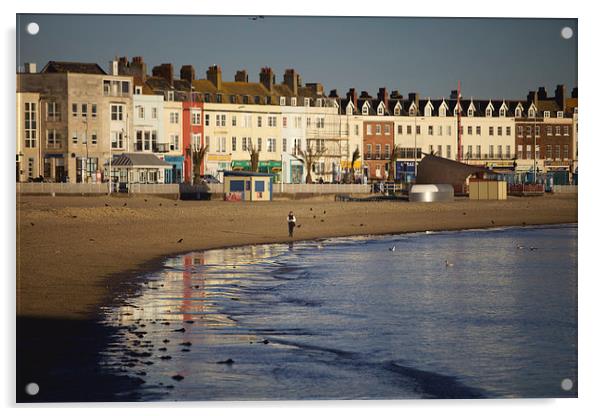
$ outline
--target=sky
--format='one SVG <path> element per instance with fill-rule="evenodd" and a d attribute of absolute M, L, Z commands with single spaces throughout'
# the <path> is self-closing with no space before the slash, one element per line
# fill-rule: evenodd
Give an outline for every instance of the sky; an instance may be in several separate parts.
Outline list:
<path fill-rule="evenodd" d="M 96 62 L 108 71 L 108 62 L 116 56 L 143 56 L 150 72 L 154 64 L 173 63 L 176 77 L 182 65 L 193 64 L 197 78 L 205 78 L 205 71 L 210 65 L 221 64 L 224 81 L 233 81 L 236 70 L 247 69 L 250 81 L 258 81 L 260 68 L 268 66 L 273 69 L 280 84 L 286 68 L 295 68 L 304 81 L 322 83 L 326 92 L 336 88 L 341 97 L 351 88 L 367 92 L 375 97 L 380 87 L 399 91 L 405 98 L 410 91 L 431 98 L 447 97 L 461 80 L 463 97 L 525 99 L 529 90 L 544 86 L 552 96 L 557 84 L 565 84 L 568 91 L 577 86 L 577 19 L 546 19 L 361 17 L 267 16 L 253 20 L 249 16 L 73 15 L 45 15 L 19 14 L 17 18 L 17 65 L 22 66 L 26 62 L 35 62 L 40 70 L 49 60 Z M 36 35 L 28 34 L 26 28 L 29 22 L 38 22 L 40 30 Z M 573 29 L 573 35 L 569 40 L 561 37 L 561 30 L 566 27 Z"/>

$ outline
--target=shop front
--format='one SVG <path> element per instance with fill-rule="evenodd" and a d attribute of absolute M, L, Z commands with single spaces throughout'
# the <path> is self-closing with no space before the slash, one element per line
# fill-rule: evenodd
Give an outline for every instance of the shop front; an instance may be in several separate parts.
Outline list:
<path fill-rule="evenodd" d="M 274 181 L 279 183 L 282 171 L 282 161 L 277 161 L 269 160 L 267 161 L 259 161 L 258 173 L 270 174 L 274 176 Z M 234 160 L 231 164 L 231 169 L 234 171 L 251 171 L 251 164 L 250 160 Z"/>
<path fill-rule="evenodd" d="M 184 156 L 173 156 L 167 155 L 164 157 L 164 161 L 172 165 L 172 170 L 165 170 L 165 183 L 180 183 L 183 181 L 184 163 Z"/>

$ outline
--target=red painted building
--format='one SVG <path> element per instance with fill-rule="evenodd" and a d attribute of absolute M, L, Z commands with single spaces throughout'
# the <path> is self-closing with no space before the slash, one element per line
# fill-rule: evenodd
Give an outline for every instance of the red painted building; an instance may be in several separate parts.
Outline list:
<path fill-rule="evenodd" d="M 201 102 L 184 101 L 182 104 L 182 123 L 184 166 L 184 179 L 188 184 L 191 180 L 193 167 L 190 150 L 192 146 L 197 149 L 204 145 L 204 134 L 203 121 L 204 117 L 203 112 L 203 103 Z M 204 171 L 204 166 L 201 164 L 201 175 Z"/>
<path fill-rule="evenodd" d="M 364 121 L 363 126 L 364 166 L 370 180 L 378 181 L 387 179 L 389 169 L 390 155 L 394 148 L 394 122 L 384 121 Z"/>

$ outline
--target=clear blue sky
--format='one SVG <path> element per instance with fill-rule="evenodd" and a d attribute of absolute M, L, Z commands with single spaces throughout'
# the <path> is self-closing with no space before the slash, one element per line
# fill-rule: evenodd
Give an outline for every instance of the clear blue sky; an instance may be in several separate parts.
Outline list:
<path fill-rule="evenodd" d="M 408 92 L 416 91 L 423 97 L 447 97 L 461 79 L 463 97 L 524 99 L 528 91 L 544 85 L 552 95 L 556 84 L 565 84 L 569 92 L 577 83 L 577 19 L 475 19 L 443 18 L 269 17 L 253 20 L 245 16 L 178 16 L 58 15 L 17 15 L 18 42 L 17 65 L 35 61 L 40 69 L 49 60 L 96 62 L 108 70 L 108 61 L 117 56 L 143 56 L 150 72 L 152 66 L 168 62 L 173 63 L 176 77 L 182 64 L 194 64 L 198 78 L 204 78 L 208 65 L 218 64 L 222 67 L 224 80 L 232 80 L 237 69 L 247 69 L 251 81 L 257 81 L 260 68 L 267 65 L 274 69 L 279 83 L 286 68 L 294 68 L 301 74 L 303 82 L 321 82 L 326 90 L 337 89 L 341 97 L 351 86 L 375 95 L 379 87 L 385 86 L 406 96 Z M 35 37 L 26 33 L 26 25 L 32 20 L 40 24 L 40 31 Z M 559 34 L 564 26 L 573 28 L 574 36 L 567 41 Z"/>

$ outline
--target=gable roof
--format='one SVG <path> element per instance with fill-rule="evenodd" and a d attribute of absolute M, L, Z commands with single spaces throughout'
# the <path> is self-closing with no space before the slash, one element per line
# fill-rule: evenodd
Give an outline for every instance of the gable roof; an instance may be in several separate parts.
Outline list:
<path fill-rule="evenodd" d="M 94 63 L 68 62 L 60 61 L 49 61 L 40 72 L 43 73 L 82 73 L 89 74 L 108 75 L 98 64 Z"/>
<path fill-rule="evenodd" d="M 171 167 L 172 165 L 160 159 L 155 155 L 151 153 L 122 153 L 124 154 L 115 155 L 111 162 L 112 167 Z M 104 164 L 108 165 L 108 161 Z"/>

